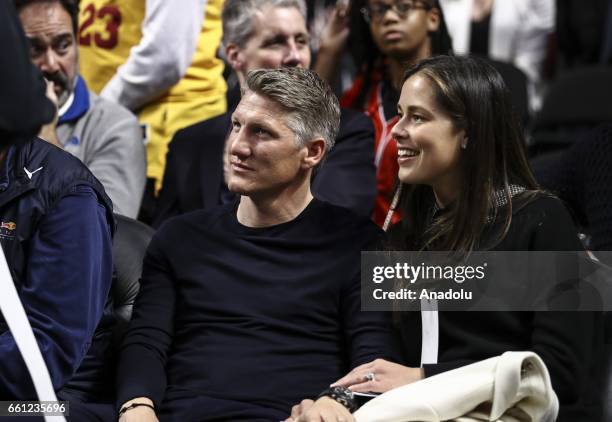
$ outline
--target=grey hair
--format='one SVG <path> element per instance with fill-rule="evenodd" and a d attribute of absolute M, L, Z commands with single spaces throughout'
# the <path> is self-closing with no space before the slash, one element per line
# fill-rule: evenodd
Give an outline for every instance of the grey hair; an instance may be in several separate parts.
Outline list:
<path fill-rule="evenodd" d="M 224 4 L 222 12 L 223 43 L 226 47 L 228 43 L 233 43 L 240 47 L 244 47 L 246 43 L 253 34 L 252 18 L 257 11 L 261 11 L 266 6 L 289 8 L 297 8 L 305 21 L 307 17 L 307 12 L 305 0 L 226 0 Z"/>
<path fill-rule="evenodd" d="M 297 146 L 304 146 L 308 142 L 319 137 L 324 139 L 326 152 L 330 150 L 334 145 L 340 122 L 340 109 L 339 102 L 328 84 L 319 77 L 314 71 L 296 67 L 291 68 L 269 69 L 261 69 L 248 72 L 246 79 L 246 90 L 268 98 L 272 100 L 288 111 L 287 126 L 295 133 Z"/>

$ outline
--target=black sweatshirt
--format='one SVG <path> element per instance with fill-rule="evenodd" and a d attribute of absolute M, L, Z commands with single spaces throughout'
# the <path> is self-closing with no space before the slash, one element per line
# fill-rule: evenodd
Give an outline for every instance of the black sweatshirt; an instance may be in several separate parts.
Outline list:
<path fill-rule="evenodd" d="M 118 378 L 118 404 L 137 396 L 148 396 L 159 409 L 163 398 L 162 417 L 172 412 L 172 420 L 180 414 L 187 420 L 278 420 L 288 417 L 292 405 L 305 398 L 312 398 L 353 367 L 380 357 L 391 357 L 389 315 L 360 311 L 360 251 L 374 248 L 382 233 L 373 223 L 346 210 L 314 199 L 304 211 L 292 221 L 267 228 L 248 228 L 236 221 L 236 203 L 206 211 L 196 211 L 172 219 L 162 226 L 153 239 L 146 255 L 141 289 L 134 308 L 134 315 L 122 349 Z M 180 413 L 189 406 L 202 413 Z"/>
<path fill-rule="evenodd" d="M 423 365 L 427 377 L 481 360 L 500 355 L 506 351 L 534 351 L 543 359 L 550 373 L 552 384 L 560 402 L 559 421 L 597 421 L 600 417 L 599 388 L 601 381 L 594 376 L 601 361 L 603 332 L 602 315 L 592 312 L 439 312 L 439 351 L 437 364 Z M 516 206 L 509 232 L 493 250 L 500 251 L 577 251 L 582 250 L 574 224 L 566 209 L 557 198 L 541 195 L 521 208 Z M 407 363 L 412 366 L 418 366 L 420 358 L 421 321 L 418 313 L 403 313 L 400 334 Z"/>

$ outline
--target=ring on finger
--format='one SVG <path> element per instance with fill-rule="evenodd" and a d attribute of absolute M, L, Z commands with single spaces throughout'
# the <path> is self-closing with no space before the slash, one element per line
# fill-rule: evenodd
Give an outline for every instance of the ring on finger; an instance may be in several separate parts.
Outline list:
<path fill-rule="evenodd" d="M 373 372 L 369 372 L 364 375 L 364 380 L 370 381 L 374 381 L 376 380 L 375 373 Z"/>

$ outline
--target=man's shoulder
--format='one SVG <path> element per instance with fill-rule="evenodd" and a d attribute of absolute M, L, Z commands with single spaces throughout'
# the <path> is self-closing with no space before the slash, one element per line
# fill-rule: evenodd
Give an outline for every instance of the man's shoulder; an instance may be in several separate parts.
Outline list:
<path fill-rule="evenodd" d="M 39 138 L 34 138 L 29 142 L 17 148 L 16 171 L 24 175 L 25 179 L 40 189 L 53 193 L 60 193 L 68 186 L 79 184 L 89 185 L 99 192 L 103 192 L 103 188 L 87 167 L 75 156 Z"/>
<path fill-rule="evenodd" d="M 206 209 L 200 209 L 191 211 L 171 217 L 162 223 L 157 232 L 162 234 L 166 232 L 175 233 L 179 233 L 179 235 L 183 235 L 196 229 L 198 230 L 213 231 L 219 220 L 227 217 L 232 211 L 235 205 L 231 204 L 226 204 Z"/>
<path fill-rule="evenodd" d="M 371 119 L 365 114 L 361 111 L 356 110 L 344 107 L 341 108 L 340 125 L 340 132 L 339 137 L 343 132 L 364 131 L 374 131 L 374 128 Z"/>
<path fill-rule="evenodd" d="M 345 107 L 341 107 L 340 110 L 341 111 L 340 122 L 341 125 L 355 124 L 359 123 L 367 126 L 371 126 L 371 120 L 364 112 L 350 108 Z"/>
<path fill-rule="evenodd" d="M 90 107 L 86 114 L 82 117 L 87 118 L 95 118 L 106 125 L 111 125 L 126 121 L 135 125 L 139 125 L 138 120 L 135 115 L 126 108 L 119 104 L 98 96 L 93 92 L 89 90 L 90 102 Z"/>
<path fill-rule="evenodd" d="M 29 142 L 18 147 L 17 151 L 19 162 L 24 168 L 34 167 L 38 168 L 43 165 L 41 170 L 45 169 L 48 176 L 52 177 L 61 174 L 65 174 L 75 170 L 90 173 L 86 166 L 77 158 L 71 154 L 37 137 Z M 32 177 L 28 176 L 30 180 L 34 180 Z"/>
<path fill-rule="evenodd" d="M 314 214 L 318 220 L 318 222 L 325 230 L 336 231 L 341 231 L 351 235 L 383 235 L 383 231 L 367 217 L 357 214 L 351 210 L 344 207 L 338 206 L 319 199 L 315 199 L 316 203 L 316 212 Z"/>

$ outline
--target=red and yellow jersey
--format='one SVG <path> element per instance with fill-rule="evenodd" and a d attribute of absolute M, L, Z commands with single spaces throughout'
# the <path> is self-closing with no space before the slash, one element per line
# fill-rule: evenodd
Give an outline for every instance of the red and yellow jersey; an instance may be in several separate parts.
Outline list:
<path fill-rule="evenodd" d="M 81 0 L 80 7 L 78 42 L 80 46 L 80 70 L 90 89 L 98 93 L 115 74 L 118 67 L 126 61 L 132 48 L 140 43 L 142 36 L 141 27 L 145 17 L 145 0 Z M 205 20 L 199 36 L 195 53 L 191 65 L 180 82 L 170 89 L 164 97 L 177 101 L 183 101 L 190 96 L 210 93 L 224 96 L 226 88 L 222 75 L 224 63 L 216 57 L 216 51 L 220 43 L 222 32 L 221 20 L 222 0 L 208 0 L 206 5 Z"/>
<path fill-rule="evenodd" d="M 177 130 L 222 113 L 226 111 L 225 93 L 226 85 L 223 75 L 223 62 L 215 56 L 220 43 L 222 34 L 221 15 L 224 0 L 207 0 L 205 10 L 204 22 L 199 33 L 194 54 L 188 67 L 181 80 L 151 101 L 137 110 L 139 119 L 147 128 L 147 176 L 157 180 L 156 187 L 160 186 L 165 164 L 167 145 Z M 81 0 L 80 9 L 78 38 L 80 55 L 80 71 L 90 89 L 97 93 L 103 89 L 129 57 L 133 47 L 138 46 L 143 38 L 142 26 L 145 20 L 146 0 Z M 152 79 L 148 86 L 155 85 L 155 75 L 149 75 Z M 163 32 L 173 29 L 163 28 Z M 183 14 L 190 12 L 182 9 Z"/>
<path fill-rule="evenodd" d="M 145 0 L 136 1 L 108 0 L 80 0 L 79 29 L 78 37 L 80 58 L 80 72 L 86 81 L 90 89 L 99 94 L 102 89 L 115 74 L 119 66 L 124 63 L 129 55 L 131 48 L 139 43 L 142 37 L 141 26 L 144 20 L 145 12 Z"/>

